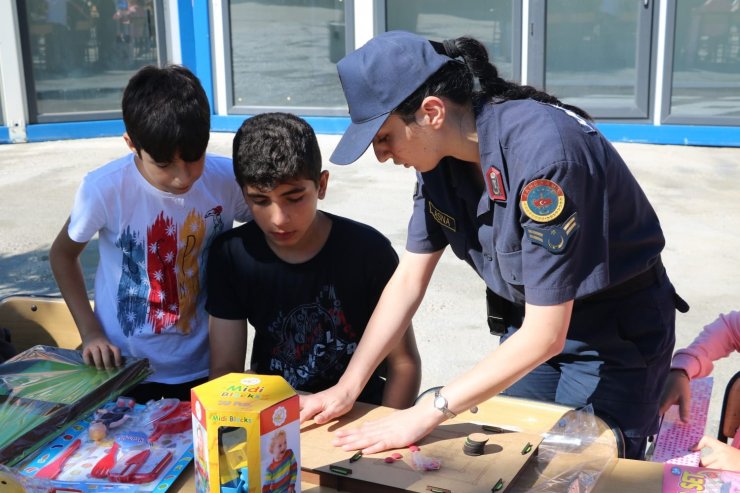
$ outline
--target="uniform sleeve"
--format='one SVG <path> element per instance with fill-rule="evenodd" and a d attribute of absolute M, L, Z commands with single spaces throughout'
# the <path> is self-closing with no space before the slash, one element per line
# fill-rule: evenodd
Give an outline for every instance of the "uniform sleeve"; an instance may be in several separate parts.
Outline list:
<path fill-rule="evenodd" d="M 105 226 L 107 215 L 107 207 L 106 202 L 103 198 L 101 192 L 88 175 L 83 180 L 77 191 L 72 209 L 70 215 L 70 223 L 68 229 L 68 236 L 74 241 L 80 243 L 86 243 L 91 240 L 94 235 Z"/>
<path fill-rule="evenodd" d="M 673 358 L 671 368 L 681 369 L 685 370 L 691 379 L 704 377 L 710 375 L 713 370 L 713 362 L 725 357 L 736 351 L 740 351 L 740 312 L 734 311 L 727 314 L 720 315 L 718 319 L 706 326 L 689 346 L 676 352 Z"/>
<path fill-rule="evenodd" d="M 217 237 L 209 249 L 206 273 L 206 287 L 207 291 L 206 302 L 206 310 L 211 316 L 227 320 L 238 320 L 247 318 L 247 307 L 242 304 L 237 297 L 238 292 L 234 285 L 233 277 L 235 264 L 227 242 L 224 237 Z"/>
<path fill-rule="evenodd" d="M 431 218 L 427 211 L 428 209 L 427 200 L 423 192 L 423 180 L 417 172 L 417 182 L 413 197 L 413 206 L 412 215 L 409 222 L 407 234 L 406 250 L 413 253 L 430 253 L 438 251 L 446 247 L 448 242 L 438 223 Z"/>
<path fill-rule="evenodd" d="M 608 219 L 607 200 L 603 178 L 590 170 L 588 166 L 575 162 L 558 162 L 544 169 L 536 176 L 532 176 L 524 183 L 519 199 L 521 238 L 521 267 L 527 302 L 536 305 L 555 305 L 608 287 Z M 535 208 L 540 204 L 548 204 L 540 209 Z"/>

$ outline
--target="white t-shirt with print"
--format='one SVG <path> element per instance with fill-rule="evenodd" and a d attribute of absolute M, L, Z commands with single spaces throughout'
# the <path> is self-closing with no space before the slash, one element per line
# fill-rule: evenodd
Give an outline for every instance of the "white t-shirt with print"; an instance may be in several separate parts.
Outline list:
<path fill-rule="evenodd" d="M 234 220 L 245 222 L 252 218 L 234 177 L 231 158 L 207 154 L 203 174 L 188 192 L 178 195 L 162 191 L 147 182 L 136 167 L 132 153 L 88 173 L 78 190 L 70 218 L 68 234 L 73 241 L 86 243 L 98 233 L 99 262 L 95 278 L 95 312 L 109 340 L 121 349 L 122 355 L 148 358 L 154 373 L 147 381 L 176 384 L 207 376 L 209 368 L 208 317 L 205 308 L 205 270 L 208 248 L 216 235 L 232 227 Z"/>

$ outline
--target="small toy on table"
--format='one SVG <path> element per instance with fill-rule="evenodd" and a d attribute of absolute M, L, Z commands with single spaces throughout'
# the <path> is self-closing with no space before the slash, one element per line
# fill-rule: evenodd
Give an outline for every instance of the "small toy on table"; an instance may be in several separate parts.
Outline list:
<path fill-rule="evenodd" d="M 153 431 L 148 437 L 148 442 L 153 443 L 159 439 L 162 435 L 179 433 L 190 430 L 192 425 L 192 418 L 190 402 L 181 402 L 167 414 L 160 417 L 153 423 Z"/>
<path fill-rule="evenodd" d="M 119 397 L 116 401 L 115 407 L 111 408 L 104 407 L 96 411 L 95 417 L 88 430 L 89 438 L 95 441 L 103 440 L 107 436 L 110 429 L 120 427 L 125 421 L 131 417 L 135 404 L 135 400 L 127 397 Z"/>

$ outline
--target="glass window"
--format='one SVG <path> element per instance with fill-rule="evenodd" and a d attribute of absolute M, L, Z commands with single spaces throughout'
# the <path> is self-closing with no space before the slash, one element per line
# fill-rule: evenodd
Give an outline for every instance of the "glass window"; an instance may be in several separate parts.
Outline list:
<path fill-rule="evenodd" d="M 485 2 L 478 0 L 459 0 L 455 2 L 444 0 L 386 0 L 386 30 L 403 30 L 413 32 L 437 41 L 468 35 L 477 39 L 486 46 L 491 60 L 496 66 L 502 79 L 519 80 L 519 75 L 512 64 L 515 59 L 514 50 L 518 43 L 513 41 L 519 34 L 519 30 L 512 29 L 513 19 L 512 1 Z"/>
<path fill-rule="evenodd" d="M 740 3 L 736 0 L 683 0 L 676 5 L 676 26 L 673 56 L 673 69 L 670 111 L 671 116 L 699 118 L 710 117 L 740 117 Z"/>
<path fill-rule="evenodd" d="M 344 0 L 259 0 L 255 1 L 231 0 L 229 4 L 229 15 L 232 111 L 246 113 L 257 107 L 284 108 L 310 108 L 308 112 L 346 112 L 346 105 L 334 64 L 345 55 L 346 36 Z"/>
<path fill-rule="evenodd" d="M 545 82 L 546 90 L 561 99 L 586 109 L 599 107 L 605 115 L 614 116 L 610 110 L 634 107 L 637 100 L 644 97 L 639 84 L 638 68 L 640 64 L 637 47 L 648 51 L 650 46 L 649 38 L 640 41 L 640 18 L 643 8 L 642 3 L 631 0 L 583 0 L 576 2 L 569 0 L 552 0 L 547 2 L 546 25 L 546 55 Z M 647 70 L 647 64 L 642 69 Z"/>
<path fill-rule="evenodd" d="M 158 0 L 27 0 L 26 4 L 25 20 L 28 36 L 28 44 L 25 48 L 26 67 L 33 74 L 29 79 L 31 118 L 46 121 L 55 120 L 44 116 L 65 113 L 86 113 L 84 119 L 95 119 L 88 112 L 120 112 L 120 102 L 123 88 L 136 70 L 145 64 L 157 64 L 159 60 L 157 30 Z M 65 115 L 64 120 L 75 119 Z"/>

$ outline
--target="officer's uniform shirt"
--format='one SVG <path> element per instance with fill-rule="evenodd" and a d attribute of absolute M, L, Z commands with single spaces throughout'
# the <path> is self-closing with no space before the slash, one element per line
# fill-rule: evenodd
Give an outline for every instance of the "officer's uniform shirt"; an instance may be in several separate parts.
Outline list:
<path fill-rule="evenodd" d="M 476 164 L 445 158 L 434 170 L 419 174 L 413 214 L 408 229 L 407 250 L 420 253 L 437 251 L 449 244 L 457 257 L 467 261 L 495 293 L 517 304 L 552 305 L 584 297 L 625 281 L 651 268 L 665 243 L 656 214 L 631 173 L 611 144 L 585 120 L 561 108 L 531 100 L 515 100 L 484 106 L 476 119 L 484 181 Z"/>
<path fill-rule="evenodd" d="M 514 312 L 502 341 L 515 332 L 523 317 L 523 304 L 550 306 L 576 299 L 563 351 L 506 389 L 509 395 L 551 401 L 578 407 L 590 402 L 601 416 L 612 416 L 627 438 L 627 457 L 639 458 L 646 437 L 657 432 L 658 399 L 666 377 L 675 340 L 675 291 L 661 266 L 656 283 L 639 292 L 613 298 L 614 287 L 648 270 L 657 263 L 665 242 L 656 214 L 617 151 L 590 123 L 561 108 L 531 100 L 517 100 L 485 105 L 476 117 L 481 160 L 480 166 L 446 157 L 434 170 L 419 174 L 406 248 L 413 253 L 431 253 L 450 245 L 455 255 L 469 263 L 493 292 L 512 302 Z"/>

